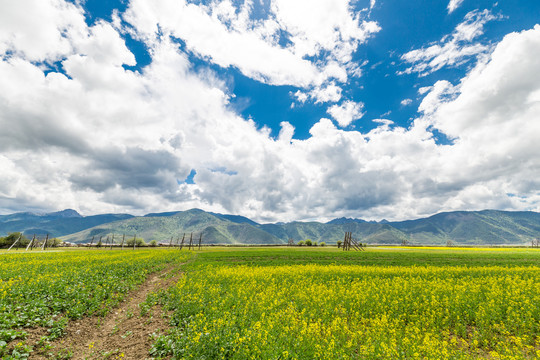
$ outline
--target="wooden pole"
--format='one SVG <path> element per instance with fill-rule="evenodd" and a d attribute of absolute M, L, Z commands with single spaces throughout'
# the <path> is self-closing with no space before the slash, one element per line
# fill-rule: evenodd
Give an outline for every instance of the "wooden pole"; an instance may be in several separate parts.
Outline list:
<path fill-rule="evenodd" d="M 192 237 L 193 233 L 191 233 L 190 237 L 189 250 L 191 250 L 192 246 L 192 239 L 193 241 Z"/>
<path fill-rule="evenodd" d="M 199 250 L 201 250 L 202 237 L 202 233 L 201 231 L 199 242 Z"/>
<path fill-rule="evenodd" d="M 124 246 L 125 234 L 123 234 L 122 242 L 121 247 L 123 251 Z"/>
<path fill-rule="evenodd" d="M 21 233 L 17 240 L 11 245 L 7 251 L 11 250 L 11 248 L 13 248 L 15 244 L 20 241 L 22 237 L 22 233 Z"/>
<path fill-rule="evenodd" d="M 49 235 L 48 233 L 46 236 L 46 238 L 43 244 L 42 249 L 42 250 L 46 250 L 44 249 L 46 248 Z"/>
<path fill-rule="evenodd" d="M 34 235 L 35 239 L 34 243 L 32 245 L 30 250 L 34 250 L 33 249 L 38 246 L 39 242 L 39 238 L 38 237 Z"/>
<path fill-rule="evenodd" d="M 133 245 L 133 250 L 135 250 L 136 246 L 136 235 L 135 233 Z"/>
<path fill-rule="evenodd" d="M 171 237 L 169 247 L 171 248 L 172 247 L 173 237 L 172 235 Z"/>
<path fill-rule="evenodd" d="M 28 245 L 26 249 L 27 252 L 29 248 L 31 248 L 32 245 L 35 240 L 36 235 L 34 234 L 32 239 Z"/>
<path fill-rule="evenodd" d="M 180 248 L 178 249 L 182 250 L 184 243 L 185 238 L 185 234 L 184 232 L 182 239 L 180 246 Z"/>
<path fill-rule="evenodd" d="M 94 238 L 96 236 L 93 236 L 91 241 L 90 246 L 94 245 L 93 244 Z"/>

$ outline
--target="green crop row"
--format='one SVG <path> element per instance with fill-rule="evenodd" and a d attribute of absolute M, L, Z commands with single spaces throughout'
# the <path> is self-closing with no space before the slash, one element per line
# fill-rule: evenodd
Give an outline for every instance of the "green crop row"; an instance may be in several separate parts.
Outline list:
<path fill-rule="evenodd" d="M 9 343 L 25 337 L 25 328 L 47 327 L 50 340 L 63 335 L 63 330 L 69 320 L 91 315 L 104 316 L 122 301 L 128 292 L 143 282 L 149 274 L 160 270 L 172 263 L 178 264 L 186 260 L 192 254 L 169 249 L 153 249 L 149 250 L 123 251 L 117 250 L 106 251 L 86 250 L 81 251 L 5 253 L 0 255 L 0 356 Z"/>

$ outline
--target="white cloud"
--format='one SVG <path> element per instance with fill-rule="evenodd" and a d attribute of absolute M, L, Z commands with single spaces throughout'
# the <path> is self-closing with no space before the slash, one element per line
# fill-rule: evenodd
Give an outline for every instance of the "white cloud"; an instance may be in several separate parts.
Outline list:
<path fill-rule="evenodd" d="M 340 52 L 340 56 L 333 59 L 339 61 L 348 60 L 358 44 L 363 42 L 373 33 L 377 32 L 381 29 L 376 23 L 362 20 L 351 12 L 349 1 L 321 0 L 301 0 L 295 1 L 277 0 L 272 2 L 272 10 L 282 28 L 290 33 L 294 53 L 301 55 L 314 55 L 321 49 Z"/>
<path fill-rule="evenodd" d="M 293 94 L 297 101 L 301 103 L 305 103 L 309 98 L 316 104 L 320 103 L 337 102 L 341 99 L 342 88 L 336 85 L 335 82 L 330 82 L 323 86 L 319 86 L 315 87 L 308 92 L 303 92 L 299 90 Z"/>
<path fill-rule="evenodd" d="M 87 28 L 79 8 L 74 7 L 73 18 L 66 22 L 62 8 L 50 3 L 46 26 L 59 32 L 57 49 L 53 51 L 54 45 L 27 55 L 27 44 L 9 43 L 13 56 L 0 58 L 0 169 L 0 210 L 75 208 L 85 213 L 126 211 L 136 213 L 187 209 L 193 207 L 245 215 L 261 221 L 272 221 L 343 216 L 398 219 L 427 215 L 443 210 L 493 208 L 521 210 L 540 209 L 540 162 L 537 151 L 540 134 L 538 119 L 540 115 L 540 25 L 529 31 L 510 34 L 457 85 L 442 81 L 422 90 L 421 116 L 407 130 L 384 119 L 375 120 L 379 125 L 368 133 L 341 130 L 330 119 L 320 119 L 310 130 L 310 137 L 305 140 L 293 140 L 294 126 L 282 121 L 280 135 L 274 139 L 266 129 L 259 130 L 253 121 L 243 119 L 229 109 L 227 91 L 222 81 L 210 72 L 194 72 L 186 54 L 167 38 L 148 37 L 146 44 L 151 48 L 151 62 L 141 73 L 125 70 L 120 63 L 132 63 L 133 59 L 114 28 L 103 22 Z M 362 104 L 345 100 L 330 113 L 342 128 L 362 115 Z M 55 72 L 45 73 L 33 60 L 58 60 L 59 53 L 68 76 Z M 430 128 L 435 128 L 454 140 L 452 144 L 443 146 L 436 143 Z M 219 13 L 222 18 L 229 16 L 236 22 L 231 28 L 243 28 L 243 17 L 223 8 Z M 20 37 L 33 35 L 34 29 L 14 28 L 8 31 Z M 179 184 L 192 170 L 196 169 L 195 184 Z M 65 28 L 77 28 L 82 35 L 62 37 Z M 147 23 L 149 28 L 157 23 L 152 20 Z"/>
<path fill-rule="evenodd" d="M 460 7 L 464 0 L 450 0 L 447 7 L 448 11 L 449 15 L 450 14 L 454 11 L 459 7 Z"/>
<path fill-rule="evenodd" d="M 466 15 L 464 21 L 457 26 L 452 34 L 444 37 L 438 42 L 426 48 L 416 49 L 408 52 L 400 56 L 402 60 L 413 65 L 398 74 L 408 73 L 418 73 L 422 76 L 432 73 L 446 66 L 457 66 L 478 57 L 485 56 L 490 50 L 490 46 L 478 42 L 473 44 L 473 40 L 483 34 L 484 25 L 488 22 L 500 18 L 487 10 L 481 11 L 475 10 Z"/>
<path fill-rule="evenodd" d="M 293 95 L 300 103 L 304 103 L 308 100 L 309 96 L 309 95 L 304 92 L 303 93 L 300 89 L 293 94 Z"/>
<path fill-rule="evenodd" d="M 280 123 L 281 129 L 278 137 L 279 141 L 280 141 L 287 143 L 290 143 L 292 140 L 292 136 L 293 138 L 295 128 L 288 122 L 282 122 Z"/>
<path fill-rule="evenodd" d="M 21 55 L 32 61 L 57 60 L 72 51 L 71 39 L 84 36 L 85 28 L 84 18 L 81 9 L 70 3 L 60 0 L 22 0 L 18 1 L 0 0 L 0 11 L 0 53 L 13 52 L 17 55 Z"/>
<path fill-rule="evenodd" d="M 341 98 L 342 89 L 334 83 L 331 83 L 325 87 L 320 88 L 316 88 L 310 92 L 310 96 L 315 99 L 315 103 L 338 102 Z"/>
<path fill-rule="evenodd" d="M 341 127 L 345 127 L 349 125 L 354 121 L 359 119 L 365 114 L 361 112 L 365 104 L 361 103 L 357 103 L 349 100 L 344 102 L 340 105 L 334 105 L 329 108 L 327 112 L 336 120 Z"/>
<path fill-rule="evenodd" d="M 458 90 L 449 82 L 445 80 L 439 80 L 431 87 L 424 87 L 419 89 L 419 94 L 426 94 L 418 108 L 419 111 L 427 115 L 434 113 L 438 108 L 445 100 L 452 99 L 452 96 L 454 96 Z"/>
<path fill-rule="evenodd" d="M 411 104 L 412 103 L 412 99 L 407 98 L 405 99 L 404 99 L 400 102 L 401 106 L 407 106 Z"/>
<path fill-rule="evenodd" d="M 376 23 L 363 20 L 351 12 L 349 0 L 320 0 L 315 4 L 311 1 L 273 1 L 270 10 L 271 16 L 263 20 L 251 20 L 252 2 L 247 0 L 237 7 L 230 1 L 215 3 L 205 6 L 199 6 L 176 0 L 167 0 L 151 3 L 141 0 L 133 0 L 123 18 L 133 25 L 138 36 L 150 42 L 156 41 L 158 30 L 165 36 L 171 35 L 184 41 L 190 50 L 223 67 L 235 66 L 245 75 L 263 82 L 276 85 L 292 85 L 305 88 L 311 86 L 321 86 L 326 80 L 334 78 L 343 82 L 347 80 L 347 76 L 345 64 L 351 60 L 352 52 L 372 34 L 380 30 Z M 292 46 L 279 46 L 280 38 L 284 32 L 289 33 Z M 314 56 L 323 51 L 331 54 L 317 62 L 306 60 L 306 56 Z"/>

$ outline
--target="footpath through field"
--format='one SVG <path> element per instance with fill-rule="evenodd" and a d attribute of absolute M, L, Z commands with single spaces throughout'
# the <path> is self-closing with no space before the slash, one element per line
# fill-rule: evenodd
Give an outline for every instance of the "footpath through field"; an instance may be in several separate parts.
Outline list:
<path fill-rule="evenodd" d="M 72 322 L 68 327 L 66 333 L 55 346 L 56 350 L 67 349 L 72 355 L 72 359 L 144 359 L 149 357 L 148 352 L 152 345 L 152 336 L 164 333 L 169 326 L 160 307 L 155 306 L 148 314 L 141 315 L 140 305 L 144 303 L 149 294 L 165 289 L 175 284 L 182 275 L 181 266 L 188 262 L 172 265 L 162 271 L 153 274 L 138 288 L 129 294 L 124 302 L 110 314 L 104 318 L 96 317 L 85 318 Z"/>

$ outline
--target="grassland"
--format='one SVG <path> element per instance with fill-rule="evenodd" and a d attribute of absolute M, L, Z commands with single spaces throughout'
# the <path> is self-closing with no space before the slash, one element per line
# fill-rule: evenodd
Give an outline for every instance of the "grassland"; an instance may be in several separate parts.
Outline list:
<path fill-rule="evenodd" d="M 62 337 L 63 322 L 96 315 L 107 317 L 129 291 L 135 291 L 150 273 L 171 265 L 183 263 L 189 258 L 194 260 L 182 266 L 184 273 L 173 286 L 151 293 L 140 306 L 142 314 L 163 308 L 168 320 L 167 330 L 154 337 L 149 356 L 156 358 L 197 359 L 526 359 L 540 358 L 540 250 L 533 249 L 368 248 L 366 252 L 343 252 L 333 248 L 208 248 L 200 252 L 190 253 L 167 249 L 127 251 L 112 250 L 0 255 L 0 344 L 4 357 L 13 356 L 13 351 L 25 352 L 25 330 L 38 326 L 49 329 L 49 337 Z"/>

